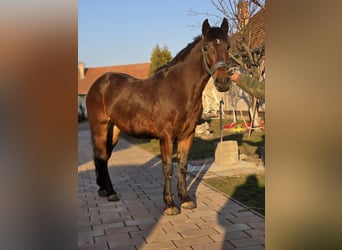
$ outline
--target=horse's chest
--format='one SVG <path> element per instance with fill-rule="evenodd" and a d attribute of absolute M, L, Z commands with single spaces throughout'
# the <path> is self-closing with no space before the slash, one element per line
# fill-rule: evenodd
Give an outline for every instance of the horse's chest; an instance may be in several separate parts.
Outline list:
<path fill-rule="evenodd" d="M 185 134 L 185 135 L 189 134 L 193 132 L 195 128 L 199 117 L 202 111 L 202 106 L 201 104 L 199 105 L 195 105 L 190 111 L 186 113 L 183 121 L 181 121 L 181 128 L 179 132 L 181 134 Z"/>

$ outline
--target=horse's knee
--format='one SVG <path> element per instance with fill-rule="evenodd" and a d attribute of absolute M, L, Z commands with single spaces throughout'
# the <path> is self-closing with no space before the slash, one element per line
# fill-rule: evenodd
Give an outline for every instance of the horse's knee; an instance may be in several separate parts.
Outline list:
<path fill-rule="evenodd" d="M 178 166 L 178 170 L 180 174 L 182 174 L 186 175 L 187 173 L 187 163 L 179 163 Z"/>
<path fill-rule="evenodd" d="M 185 162 L 181 162 L 181 160 L 178 164 L 178 188 L 179 192 L 184 189 L 186 189 L 185 185 L 185 181 L 187 173 L 187 163 Z"/>
<path fill-rule="evenodd" d="M 168 163 L 170 164 L 164 164 L 163 167 L 163 174 L 165 178 L 171 178 L 173 173 L 173 167 L 172 163 Z"/>

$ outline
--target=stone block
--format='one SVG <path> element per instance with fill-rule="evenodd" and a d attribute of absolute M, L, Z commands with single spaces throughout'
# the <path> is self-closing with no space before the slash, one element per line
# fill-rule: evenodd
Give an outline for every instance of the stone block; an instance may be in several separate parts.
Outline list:
<path fill-rule="evenodd" d="M 220 165 L 234 165 L 238 164 L 238 146 L 237 141 L 231 140 L 227 141 L 219 142 L 216 148 L 215 153 L 215 164 Z"/>

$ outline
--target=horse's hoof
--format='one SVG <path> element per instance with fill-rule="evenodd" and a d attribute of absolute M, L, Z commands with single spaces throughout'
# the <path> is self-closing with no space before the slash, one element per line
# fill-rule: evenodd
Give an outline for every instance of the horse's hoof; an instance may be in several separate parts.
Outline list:
<path fill-rule="evenodd" d="M 118 195 L 116 194 L 112 194 L 108 196 L 107 195 L 107 200 L 110 201 L 119 201 L 120 199 Z"/>
<path fill-rule="evenodd" d="M 183 202 L 181 205 L 182 208 L 187 209 L 193 209 L 197 207 L 194 202 L 190 200 L 190 201 Z"/>
<path fill-rule="evenodd" d="M 176 215 L 180 214 L 180 212 L 178 208 L 176 207 L 167 207 L 169 208 L 165 208 L 164 211 L 164 215 Z"/>
<path fill-rule="evenodd" d="M 108 195 L 108 193 L 106 189 L 102 189 L 98 190 L 98 195 L 101 197 L 107 197 Z"/>

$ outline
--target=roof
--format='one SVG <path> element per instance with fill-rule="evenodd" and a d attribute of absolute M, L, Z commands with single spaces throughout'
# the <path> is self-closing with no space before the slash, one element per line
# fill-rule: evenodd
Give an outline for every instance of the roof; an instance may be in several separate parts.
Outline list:
<path fill-rule="evenodd" d="M 261 8 L 256 14 L 251 17 L 248 23 L 243 31 L 242 36 L 247 39 L 251 33 L 251 49 L 255 49 L 260 47 L 265 44 L 265 8 Z M 242 38 L 241 37 L 241 33 L 237 32 L 230 37 L 231 51 L 234 55 L 238 54 L 238 46 L 237 41 Z"/>
<path fill-rule="evenodd" d="M 96 80 L 98 78 L 105 73 L 110 72 L 126 73 L 134 77 L 143 79 L 148 77 L 150 63 L 139 63 L 141 64 L 137 64 L 121 65 L 113 66 L 99 67 L 85 68 L 85 77 L 81 79 L 80 80 L 80 76 L 78 76 L 78 94 L 83 95 L 87 94 L 89 89 L 91 86 Z"/>

